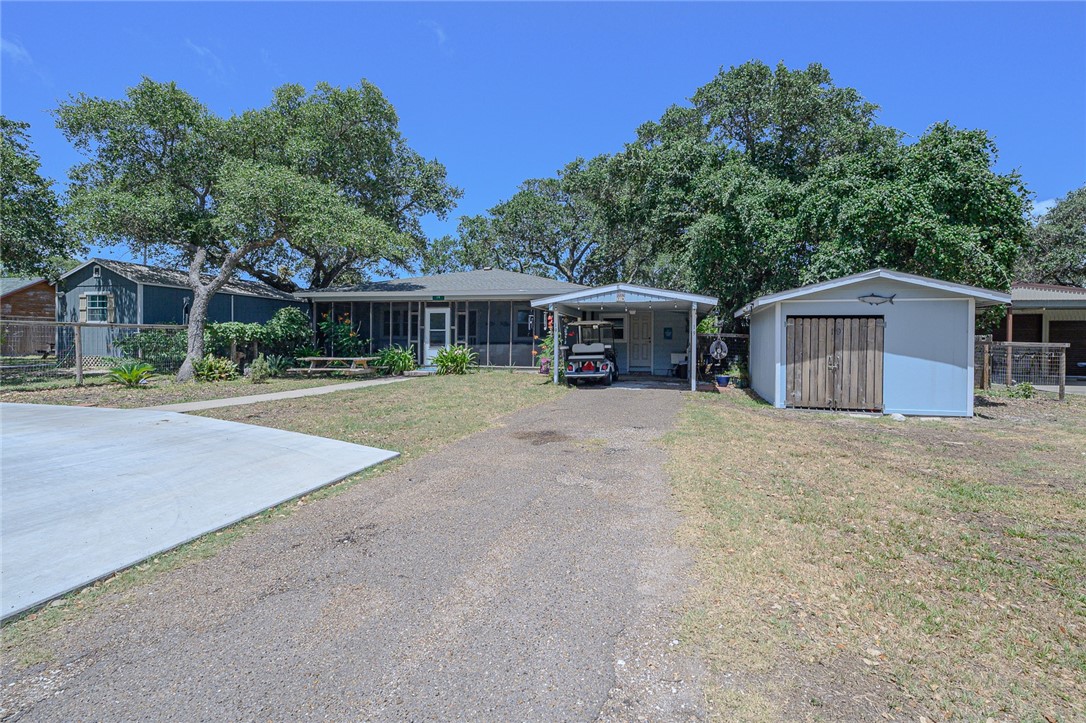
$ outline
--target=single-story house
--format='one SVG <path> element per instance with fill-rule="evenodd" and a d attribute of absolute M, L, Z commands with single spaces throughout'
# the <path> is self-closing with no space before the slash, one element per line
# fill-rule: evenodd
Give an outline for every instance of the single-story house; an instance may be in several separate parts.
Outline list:
<path fill-rule="evenodd" d="M 707 296 L 621 283 L 593 288 L 583 288 L 534 300 L 531 305 L 555 315 L 558 338 L 563 339 L 563 319 L 611 321 L 614 325 L 616 356 L 620 374 L 641 373 L 656 375 L 668 375 L 680 359 L 688 360 L 692 349 L 696 357 L 696 337 L 698 320 L 706 316 L 716 307 L 718 299 Z M 696 388 L 696 364 L 686 364 L 691 391 Z M 558 368 L 556 363 L 553 371 L 557 383 Z"/>
<path fill-rule="evenodd" d="M 1086 288 L 1023 282 L 1015 282 L 1011 289 L 1011 309 L 993 336 L 994 341 L 1049 343 L 1065 342 L 1070 344 L 1066 354 L 1067 376 L 1086 376 Z"/>
<path fill-rule="evenodd" d="M 94 258 L 63 274 L 58 281 L 56 297 L 56 321 L 96 324 L 187 324 L 192 295 L 187 283 L 187 274 L 181 271 L 107 259 Z M 291 295 L 258 282 L 234 279 L 227 282 L 211 300 L 208 311 L 208 322 L 266 322 L 281 308 L 292 305 L 306 311 L 309 307 Z M 83 328 L 83 355 L 88 356 L 117 356 L 112 341 L 129 332 L 104 326 L 100 329 Z M 69 344 L 70 340 L 61 339 L 60 347 Z"/>
<path fill-rule="evenodd" d="M 312 303 L 314 319 L 320 320 L 326 315 L 349 320 L 359 337 L 368 341 L 368 351 L 373 352 L 391 345 L 413 346 L 420 364 L 429 363 L 440 349 L 450 345 L 465 344 L 477 352 L 480 365 L 502 367 L 531 367 L 542 338 L 546 334 L 544 312 L 532 309 L 531 299 L 586 288 L 579 285 L 537 276 L 495 269 L 485 269 L 418 277 L 369 282 L 356 285 L 298 292 L 296 296 Z"/>
<path fill-rule="evenodd" d="M 7 320 L 55 322 L 56 293 L 54 284 L 44 278 L 4 277 L 0 279 L 0 318 Z M 22 324 L 4 324 L 1 340 L 3 356 L 18 356 L 32 354 L 42 354 L 51 350 L 55 343 L 54 330 L 50 327 Z"/>
<path fill-rule="evenodd" d="M 973 416 L 975 311 L 979 308 L 1011 303 L 1009 294 L 883 269 L 873 270 L 760 297 L 734 313 L 736 317 L 747 316 L 750 321 L 750 385 L 762 398 L 780 408 L 836 409 L 936 416 Z"/>
<path fill-rule="evenodd" d="M 474 349 L 482 366 L 529 368 L 535 366 L 541 344 L 549 333 L 548 317 L 557 312 L 559 319 L 603 318 L 615 322 L 617 355 L 620 373 L 667 374 L 672 367 L 671 354 L 687 352 L 692 321 L 707 314 L 716 303 L 714 298 L 622 284 L 596 288 L 496 268 L 364 283 L 354 286 L 297 292 L 296 296 L 312 303 L 314 318 L 347 318 L 372 352 L 391 345 L 414 346 L 419 363 L 427 364 L 442 347 L 460 343 Z"/>

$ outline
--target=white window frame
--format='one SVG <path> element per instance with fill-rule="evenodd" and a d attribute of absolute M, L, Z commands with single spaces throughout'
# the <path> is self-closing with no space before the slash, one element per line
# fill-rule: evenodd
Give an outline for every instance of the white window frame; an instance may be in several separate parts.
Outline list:
<path fill-rule="evenodd" d="M 104 324 L 110 322 L 111 294 L 106 292 L 88 292 L 85 294 L 86 302 L 86 323 L 99 323 Z M 101 312 L 102 318 L 94 318 L 96 310 Z M 95 306 L 92 302 L 101 301 L 101 306 Z"/>

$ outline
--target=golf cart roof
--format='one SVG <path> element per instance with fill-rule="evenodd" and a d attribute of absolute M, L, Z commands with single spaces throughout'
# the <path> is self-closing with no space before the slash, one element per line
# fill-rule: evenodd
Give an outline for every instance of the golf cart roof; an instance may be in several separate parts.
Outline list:
<path fill-rule="evenodd" d="M 587 327 L 614 326 L 613 322 L 600 320 L 586 320 L 582 321 L 571 322 L 566 326 L 583 326 Z"/>

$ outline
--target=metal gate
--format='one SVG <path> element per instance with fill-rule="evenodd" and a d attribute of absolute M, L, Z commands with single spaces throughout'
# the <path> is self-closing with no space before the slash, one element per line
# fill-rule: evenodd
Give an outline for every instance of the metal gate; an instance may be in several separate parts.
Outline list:
<path fill-rule="evenodd" d="M 883 409 L 883 348 L 885 320 L 881 317 L 788 317 L 786 323 L 786 407 L 876 411 Z"/>

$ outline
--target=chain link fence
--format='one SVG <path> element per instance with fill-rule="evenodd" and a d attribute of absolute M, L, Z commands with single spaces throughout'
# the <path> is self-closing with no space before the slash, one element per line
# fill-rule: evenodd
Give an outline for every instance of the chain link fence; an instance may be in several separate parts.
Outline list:
<path fill-rule="evenodd" d="M 101 324 L 52 322 L 37 320 L 3 319 L 0 323 L 0 384 L 11 386 L 53 380 L 71 379 L 81 384 L 85 375 L 102 374 L 125 359 L 140 359 L 152 365 L 157 373 L 166 375 L 174 373 L 180 368 L 186 353 L 186 327 L 178 325 Z"/>

